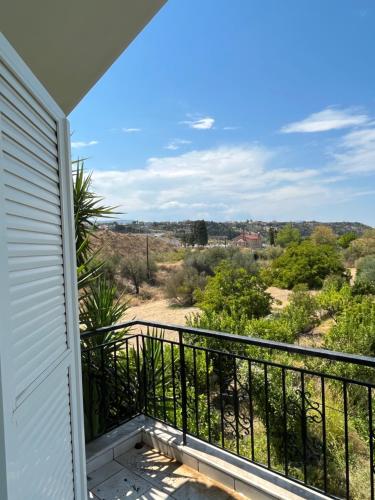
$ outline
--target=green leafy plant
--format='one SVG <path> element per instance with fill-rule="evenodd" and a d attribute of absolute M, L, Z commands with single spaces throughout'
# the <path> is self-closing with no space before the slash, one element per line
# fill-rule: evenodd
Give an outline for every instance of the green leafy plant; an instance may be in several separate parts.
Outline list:
<path fill-rule="evenodd" d="M 267 274 L 268 279 L 277 286 L 290 289 L 299 284 L 305 284 L 310 288 L 321 288 L 323 284 L 323 280 L 330 274 L 335 274 L 343 276 L 345 272 L 341 257 L 337 251 L 330 245 L 316 245 L 309 240 L 305 240 L 299 244 L 292 244 L 285 250 L 284 254 L 273 261 Z"/>

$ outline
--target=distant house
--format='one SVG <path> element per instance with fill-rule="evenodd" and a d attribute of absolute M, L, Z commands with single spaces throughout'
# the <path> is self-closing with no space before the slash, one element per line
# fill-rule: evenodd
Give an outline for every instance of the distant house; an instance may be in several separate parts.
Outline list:
<path fill-rule="evenodd" d="M 261 248 L 262 246 L 262 237 L 260 233 L 248 232 L 244 232 L 235 238 L 231 240 L 231 244 L 238 247 L 245 247 L 255 249 Z"/>

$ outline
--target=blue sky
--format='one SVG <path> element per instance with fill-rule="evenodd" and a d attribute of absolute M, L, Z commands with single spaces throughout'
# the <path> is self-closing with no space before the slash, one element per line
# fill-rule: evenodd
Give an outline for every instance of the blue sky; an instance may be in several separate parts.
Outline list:
<path fill-rule="evenodd" d="M 156 220 L 179 220 L 189 218 L 203 218 L 217 220 L 252 219 L 271 220 L 356 220 L 375 226 L 375 2 L 370 0 L 170 0 L 165 6 L 70 115 L 73 158 L 86 157 L 86 169 L 92 170 L 95 190 L 109 202 L 120 206 L 127 219 Z"/>

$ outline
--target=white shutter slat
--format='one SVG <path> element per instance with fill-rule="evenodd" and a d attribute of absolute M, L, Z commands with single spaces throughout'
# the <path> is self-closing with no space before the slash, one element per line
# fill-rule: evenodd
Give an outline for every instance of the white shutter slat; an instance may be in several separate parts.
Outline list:
<path fill-rule="evenodd" d="M 29 166 L 8 155 L 5 153 L 3 158 L 4 170 L 6 173 L 11 174 L 29 182 L 31 186 L 37 186 L 45 191 L 49 192 L 59 198 L 59 190 L 55 180 L 45 176 L 41 171 L 36 170 Z"/>
<path fill-rule="evenodd" d="M 7 447 L 0 447 L 0 462 L 9 465 L 10 474 L 4 475 L 0 467 L 0 497 L 6 484 L 6 492 L 12 500 L 82 500 L 86 495 L 82 406 L 80 400 L 81 386 L 75 265 L 74 230 L 68 126 L 64 114 L 0 33 L 0 335 L 1 339 L 0 360 L 0 391 L 3 395 L 4 421 L 0 420 L 0 432 L 7 438 Z"/>
<path fill-rule="evenodd" d="M 31 154 L 53 168 L 58 169 L 58 163 L 57 156 L 50 153 L 34 139 L 22 128 L 24 125 L 23 123 L 17 124 L 8 119 L 5 115 L 3 115 L 2 124 L 2 133 L 10 139 L 10 140 L 19 144 Z"/>
<path fill-rule="evenodd" d="M 57 157 L 57 153 L 56 142 L 54 138 L 54 133 L 52 133 L 52 139 L 46 136 L 40 129 L 35 126 L 33 121 L 23 114 L 13 106 L 10 103 L 7 99 L 0 95 L 0 112 L 5 118 L 14 123 L 22 124 L 22 129 L 43 147 L 51 154 Z"/>
<path fill-rule="evenodd" d="M 0 73 L 3 78 L 3 82 L 8 89 L 12 92 L 13 96 L 10 101 L 15 104 L 18 100 L 22 100 L 25 104 L 35 116 L 35 119 L 38 118 L 43 121 L 41 128 L 44 132 L 50 130 L 52 134 L 56 127 L 54 119 L 50 115 L 36 100 L 25 87 L 23 83 L 19 81 L 19 80 L 10 69 L 0 62 Z"/>

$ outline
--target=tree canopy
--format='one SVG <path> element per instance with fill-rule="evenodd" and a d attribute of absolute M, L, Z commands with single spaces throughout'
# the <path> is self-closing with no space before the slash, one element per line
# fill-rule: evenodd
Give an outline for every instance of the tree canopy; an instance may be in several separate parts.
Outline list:
<path fill-rule="evenodd" d="M 269 272 L 270 279 L 274 285 L 290 289 L 299 284 L 305 284 L 310 288 L 321 288 L 326 277 L 331 274 L 343 275 L 345 271 L 341 257 L 334 247 L 326 244 L 318 245 L 309 240 L 305 240 L 299 244 L 291 244 L 280 257 L 276 258 L 272 263 Z"/>
<path fill-rule="evenodd" d="M 300 231 L 296 228 L 294 228 L 292 224 L 288 223 L 290 224 L 285 225 L 277 234 L 276 239 L 276 244 L 282 246 L 282 247 L 286 247 L 290 244 L 295 243 L 297 243 L 301 241 L 301 235 Z"/>

